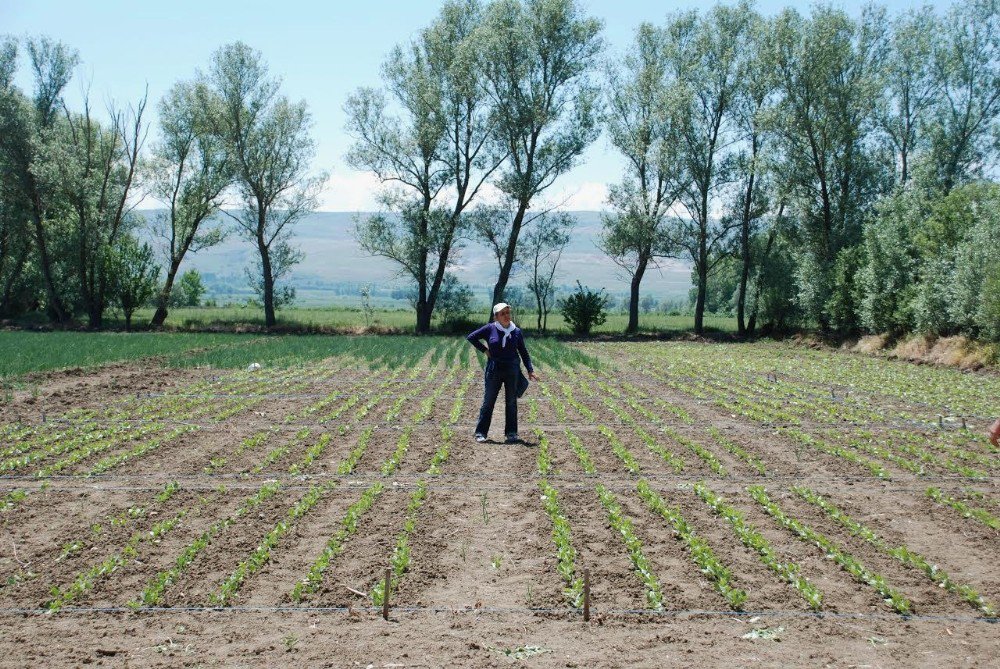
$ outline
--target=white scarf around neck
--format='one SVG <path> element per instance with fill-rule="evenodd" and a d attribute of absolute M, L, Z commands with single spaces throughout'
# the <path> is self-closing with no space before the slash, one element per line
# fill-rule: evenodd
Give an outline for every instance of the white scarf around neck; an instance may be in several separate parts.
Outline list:
<path fill-rule="evenodd" d="M 504 348 L 507 340 L 510 336 L 512 332 L 516 329 L 515 322 L 511 321 L 508 327 L 504 328 L 498 321 L 493 321 L 497 329 L 504 333 L 501 346 Z"/>

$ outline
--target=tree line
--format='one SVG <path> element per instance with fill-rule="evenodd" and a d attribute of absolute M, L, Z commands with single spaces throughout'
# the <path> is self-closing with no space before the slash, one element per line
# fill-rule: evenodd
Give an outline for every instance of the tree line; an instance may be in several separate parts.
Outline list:
<path fill-rule="evenodd" d="M 344 102 L 352 142 L 347 163 L 381 179 L 380 212 L 357 220 L 356 239 L 369 253 L 389 258 L 413 284 L 417 332 L 428 332 L 443 292 L 456 290 L 453 272 L 465 243 L 482 243 L 495 259 L 493 302 L 502 301 L 514 274 L 522 273 L 536 302 L 540 326 L 553 305 L 558 261 L 572 234 L 573 221 L 551 197 L 552 187 L 602 134 L 624 161 L 620 180 L 609 185 L 599 246 L 630 280 L 628 333 L 639 329 L 642 281 L 666 259 L 684 259 L 692 265 L 696 332 L 702 333 L 704 314 L 712 299 L 733 306 L 740 334 L 811 327 L 830 335 L 924 332 L 1000 339 L 1000 189 L 995 182 L 1000 133 L 1000 20 L 997 0 L 962 0 L 939 11 L 929 5 L 894 14 L 870 4 L 856 18 L 829 4 L 764 16 L 749 2 L 669 14 L 662 24 L 641 24 L 624 54 L 607 53 L 600 22 L 574 0 L 447 0 L 429 24 L 387 55 L 378 85 L 359 88 Z M 41 38 L 25 43 L 36 90 L 24 95 L 12 84 L 18 45 L 5 41 L 0 61 L 0 315 L 41 307 L 56 321 L 84 313 L 95 327 L 112 297 L 124 305 L 153 261 L 136 236 L 131 193 L 141 181 L 166 207 L 159 226 L 169 246 L 153 324 L 163 324 L 172 283 L 185 254 L 216 242 L 232 227 L 255 246 L 259 261 L 247 271 L 263 300 L 268 325 L 291 290 L 278 284 L 302 255 L 290 242 L 291 226 L 313 208 L 322 177 L 308 171 L 313 150 L 307 108 L 286 99 L 256 52 L 241 43 L 220 48 L 206 73 L 175 85 L 161 103 L 158 140 L 143 160 L 145 100 L 109 112 L 110 124 L 97 124 L 88 109 L 69 111 L 60 99 L 77 57 L 63 46 Z M 219 212 L 233 220 L 230 227 L 215 224 Z"/>
<path fill-rule="evenodd" d="M 477 240 L 493 251 L 498 263 L 493 299 L 500 302 L 515 267 L 524 268 L 541 316 L 552 296 L 554 265 L 573 224 L 552 212 L 544 193 L 602 132 L 625 160 L 620 182 L 610 185 L 599 246 L 630 278 L 628 333 L 638 330 L 642 284 L 649 270 L 670 257 L 693 264 L 695 331 L 702 332 L 709 288 L 726 291 L 742 334 L 805 327 L 840 336 L 866 331 L 964 333 L 979 337 L 1000 337 L 1000 222 L 995 171 L 1000 132 L 1000 18 L 993 0 L 964 0 L 939 13 L 929 5 L 893 15 L 873 4 L 855 18 L 830 5 L 817 5 L 806 15 L 792 8 L 764 17 L 749 2 L 670 14 L 662 25 L 641 24 L 624 56 L 606 57 L 599 22 L 571 0 L 450 1 L 413 42 L 396 48 L 384 64 L 382 88 L 361 88 L 347 102 L 353 166 L 375 172 L 388 187 L 382 195 L 385 213 L 359 223 L 358 239 L 369 252 L 391 258 L 418 284 L 417 329 L 427 329 L 438 293 L 462 240 Z"/>
<path fill-rule="evenodd" d="M 128 105 L 109 103 L 104 123 L 96 118 L 86 93 L 81 109 L 71 109 L 62 97 L 80 57 L 72 48 L 44 37 L 19 41 L 5 37 L 0 48 L 0 318 L 43 310 L 54 323 L 68 323 L 81 316 L 92 329 L 102 327 L 108 308 L 119 307 L 129 328 L 134 310 L 152 299 L 156 306 L 151 326 L 164 324 L 181 264 L 187 254 L 220 242 L 233 230 L 258 251 L 246 273 L 264 305 L 266 325 L 275 325 L 275 309 L 292 297 L 292 290 L 278 284 L 302 255 L 290 242 L 292 225 L 313 209 L 324 175 L 311 175 L 309 165 L 314 149 L 306 103 L 289 101 L 257 52 L 242 43 L 227 45 L 214 54 L 208 71 L 174 84 L 160 102 L 158 137 L 148 145 L 147 96 Z M 26 94 L 15 85 L 15 73 L 23 54 L 33 78 L 33 90 Z M 147 195 L 161 203 L 164 209 L 148 222 L 134 208 Z M 163 253 L 157 255 L 141 233 L 147 225 L 162 239 Z M 218 223 L 220 215 L 232 221 L 228 227 Z"/>

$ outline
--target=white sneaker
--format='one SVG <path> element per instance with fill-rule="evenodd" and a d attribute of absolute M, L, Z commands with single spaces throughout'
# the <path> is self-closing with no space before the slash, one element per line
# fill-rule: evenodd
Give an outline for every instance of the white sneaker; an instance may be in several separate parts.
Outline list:
<path fill-rule="evenodd" d="M 477 433 L 476 435 L 475 433 L 475 438 L 476 442 L 482 443 L 486 441 L 488 439 L 485 435 Z"/>

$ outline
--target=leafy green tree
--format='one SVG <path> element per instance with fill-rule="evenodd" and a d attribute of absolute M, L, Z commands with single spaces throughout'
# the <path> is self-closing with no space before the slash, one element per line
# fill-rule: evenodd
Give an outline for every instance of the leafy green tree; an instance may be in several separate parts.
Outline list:
<path fill-rule="evenodd" d="M 142 223 L 141 217 L 133 213 L 135 197 L 134 191 L 140 155 L 146 134 L 143 122 L 146 100 L 145 96 L 136 105 L 125 108 L 108 105 L 109 123 L 103 124 L 95 119 L 86 96 L 82 113 L 68 111 L 56 121 L 45 135 L 38 162 L 33 168 L 38 181 L 48 191 L 55 194 L 63 205 L 60 214 L 70 233 L 60 240 L 69 246 L 73 277 L 77 288 L 77 305 L 87 315 L 89 327 L 100 328 L 111 297 L 109 293 L 112 280 L 108 273 L 112 255 L 120 240 Z"/>
<path fill-rule="evenodd" d="M 747 335 L 754 336 L 759 322 L 761 331 L 781 333 L 801 324 L 800 313 L 794 306 L 797 289 L 794 280 L 794 258 L 791 246 L 790 237 L 787 233 L 788 222 L 784 215 L 784 205 L 779 205 L 778 211 L 772 219 L 766 233 L 757 233 L 751 241 L 753 255 L 761 260 L 756 264 L 751 282 L 753 289 L 748 294 L 748 310 Z"/>
<path fill-rule="evenodd" d="M 594 326 L 603 324 L 606 320 L 605 310 L 610 302 L 603 288 L 599 291 L 594 291 L 584 287 L 577 280 L 577 290 L 559 301 L 558 305 L 565 320 L 570 326 L 574 334 L 588 336 Z"/>
<path fill-rule="evenodd" d="M 889 140 L 896 158 L 897 183 L 905 185 L 912 177 L 911 158 L 926 147 L 927 139 L 924 134 L 933 107 L 940 96 L 941 84 L 934 71 L 934 53 L 940 50 L 940 22 L 931 6 L 906 11 L 892 21 L 889 36 L 889 46 L 884 66 L 884 97 L 880 98 L 876 113 L 879 125 Z"/>
<path fill-rule="evenodd" d="M 702 334 L 709 276 L 716 265 L 726 257 L 733 231 L 739 223 L 731 217 L 713 218 L 712 209 L 724 188 L 732 180 L 731 157 L 727 150 L 733 142 L 732 108 L 741 84 L 742 61 L 748 54 L 753 12 L 748 2 L 742 2 L 735 7 L 715 6 L 702 18 L 695 12 L 675 14 L 669 22 L 670 61 L 678 110 L 680 158 L 690 181 L 679 197 L 686 215 L 678 224 L 678 243 L 691 258 L 696 276 L 695 333 Z"/>
<path fill-rule="evenodd" d="M 936 97 L 928 130 L 931 151 L 929 177 L 942 193 L 947 194 L 957 185 L 983 175 L 984 166 L 992 164 L 997 154 L 997 120 L 1000 116 L 1000 7 L 996 0 L 964 0 L 950 7 L 941 27 L 941 39 L 935 43 L 934 67 L 939 93 Z"/>
<path fill-rule="evenodd" d="M 33 249 L 32 232 L 28 224 L 29 216 L 27 204 L 20 194 L 20 185 L 16 176 L 16 167 L 8 153 L 0 148 L 0 316 L 11 316 L 28 308 L 32 292 L 30 266 Z M 19 95 L 13 84 L 17 66 L 17 44 L 12 38 L 5 38 L 0 41 L 0 119 L 6 119 L 16 112 Z M 5 140 L 0 140 L 1 148 Z"/>
<path fill-rule="evenodd" d="M 302 254 L 292 248 L 289 240 L 294 225 L 316 207 L 319 189 L 325 181 L 325 175 L 310 176 L 310 161 L 314 153 L 314 143 L 309 134 L 311 122 L 305 101 L 294 103 L 279 93 L 280 81 L 271 77 L 259 52 L 239 41 L 222 47 L 214 53 L 205 84 L 198 89 L 211 128 L 224 144 L 236 177 L 235 189 L 240 208 L 236 215 L 222 210 L 236 222 L 237 231 L 256 246 L 257 258 L 246 270 L 263 304 L 266 327 L 276 325 L 275 310 L 294 296 L 294 290 L 276 288 L 276 283 L 290 272 L 292 266 L 301 260 Z"/>
<path fill-rule="evenodd" d="M 773 182 L 774 166 L 768 164 L 776 162 L 773 155 L 774 94 L 777 84 L 765 45 L 772 24 L 753 12 L 749 19 L 749 33 L 740 78 L 743 82 L 736 95 L 731 112 L 737 135 L 742 146 L 734 157 L 733 170 L 736 186 L 730 199 L 730 218 L 739 222 L 737 256 L 740 260 L 741 268 L 736 297 L 736 310 L 738 335 L 747 335 L 746 315 L 748 294 L 755 261 L 760 261 L 754 255 L 751 241 L 756 233 L 762 219 L 770 208 L 776 186 Z"/>
<path fill-rule="evenodd" d="M 714 272 L 710 275 L 705 296 L 705 311 L 709 313 L 731 315 L 735 314 L 735 301 L 737 294 L 740 277 L 741 261 L 731 254 L 725 254 L 715 265 Z M 697 272 L 692 270 L 692 287 L 689 293 L 689 300 L 692 307 L 696 304 L 698 292 L 697 287 Z"/>
<path fill-rule="evenodd" d="M 459 324 L 467 320 L 474 307 L 474 296 L 470 287 L 461 283 L 454 274 L 448 273 L 443 281 L 439 297 L 438 318 L 443 326 L 448 327 Z"/>
<path fill-rule="evenodd" d="M 864 263 L 859 274 L 861 293 L 859 308 L 861 325 L 869 331 L 879 333 L 887 332 L 896 335 L 911 331 L 915 325 L 914 305 L 915 291 L 919 275 L 920 257 L 913 239 L 913 224 L 926 216 L 927 203 L 924 192 L 919 189 L 908 189 L 899 191 L 879 202 L 877 215 L 864 230 Z"/>
<path fill-rule="evenodd" d="M 629 318 L 625 333 L 635 333 L 638 329 L 641 283 L 648 267 L 676 253 L 669 213 L 688 181 L 685 165 L 678 154 L 681 141 L 673 115 L 677 111 L 667 79 L 669 37 L 666 30 L 643 23 L 637 30 L 634 43 L 620 64 L 611 65 L 607 73 L 605 124 L 611 143 L 627 160 L 621 183 L 610 186 L 608 200 L 613 212 L 602 216 L 603 230 L 598 244 L 611 260 L 625 271 L 630 279 Z"/>
<path fill-rule="evenodd" d="M 857 22 L 840 10 L 818 5 L 808 19 L 789 9 L 777 16 L 769 46 L 779 84 L 777 135 L 787 168 L 783 171 L 789 187 L 795 229 L 796 279 L 799 288 L 797 300 L 806 317 L 827 333 L 832 329 L 830 311 L 843 311 L 833 302 L 834 265 L 841 249 L 857 244 L 872 203 L 886 189 L 889 160 L 870 142 L 876 124 L 875 105 L 882 92 L 881 74 L 887 47 L 883 12 L 869 7 Z"/>
<path fill-rule="evenodd" d="M 367 252 L 393 260 L 416 283 L 416 332 L 427 333 L 449 267 L 453 264 L 461 235 L 467 227 L 465 213 L 489 178 L 498 170 L 508 151 L 493 138 L 493 105 L 480 84 L 481 72 L 477 56 L 484 35 L 477 30 L 483 13 L 478 0 L 451 0 L 445 4 L 436 20 L 406 48 L 396 46 L 382 69 L 387 92 L 362 87 L 347 100 L 348 130 L 355 140 L 347 159 L 355 168 L 373 171 L 383 183 L 397 187 L 381 196 L 388 213 L 362 219 L 355 228 L 358 242 Z M 402 116 L 392 115 L 397 108 Z"/>
<path fill-rule="evenodd" d="M 290 275 L 291 271 L 303 258 L 303 252 L 283 238 L 270 244 L 267 257 L 268 264 L 266 272 L 263 266 L 264 256 L 258 254 L 244 270 L 245 276 L 256 296 L 259 304 L 266 305 L 265 299 L 270 299 L 273 308 L 272 312 L 295 303 L 296 291 L 294 287 L 286 285 L 276 285 Z M 268 272 L 271 278 L 271 289 L 269 294 L 265 278 Z M 276 320 L 268 324 L 265 318 L 265 324 L 270 327 L 276 324 Z"/>
<path fill-rule="evenodd" d="M 159 103 L 160 139 L 154 146 L 147 170 L 150 192 L 166 206 L 166 211 L 158 214 L 154 224 L 166 242 L 166 276 L 157 298 L 157 306 L 150 324 L 153 328 L 162 326 L 167 316 L 175 280 L 181 264 L 186 255 L 220 243 L 226 237 L 222 225 L 209 225 L 210 218 L 219 212 L 226 190 L 233 182 L 232 165 L 221 137 L 212 132 L 202 103 L 208 96 L 198 94 L 197 88 L 200 84 L 189 82 L 177 82 Z"/>
<path fill-rule="evenodd" d="M 523 253 L 530 271 L 527 288 L 534 297 L 537 310 L 537 329 L 544 333 L 547 329 L 547 318 L 553 306 L 555 295 L 555 276 L 559 261 L 565 248 L 569 243 L 576 220 L 570 214 L 560 213 L 545 215 L 535 223 L 525 235 L 523 242 Z M 509 294 L 508 301 L 513 303 Z"/>
<path fill-rule="evenodd" d="M 182 274 L 177 285 L 176 306 L 191 307 L 196 307 L 201 305 L 201 299 L 206 291 L 201 275 L 196 269 L 190 269 Z"/>
<path fill-rule="evenodd" d="M 155 294 L 160 269 L 155 263 L 153 250 L 150 245 L 144 243 L 140 244 L 134 236 L 127 234 L 120 239 L 110 255 L 108 262 L 111 276 L 110 293 L 117 301 L 126 319 L 126 330 L 130 331 L 135 310 L 147 303 Z"/>
<path fill-rule="evenodd" d="M 496 140 L 509 155 L 495 186 L 509 201 L 512 214 L 500 227 L 493 225 L 502 255 L 499 275 L 493 291 L 493 303 L 501 302 L 515 264 L 519 237 L 532 203 L 562 175 L 574 166 L 585 148 L 596 139 L 599 131 L 597 112 L 598 90 L 589 79 L 603 44 L 600 39 L 601 21 L 585 15 L 582 6 L 574 0 L 495 0 L 487 8 L 484 19 L 477 29 L 477 44 L 483 84 L 493 106 Z"/>
<path fill-rule="evenodd" d="M 65 45 L 43 37 L 26 41 L 34 87 L 32 98 L 24 95 L 13 83 L 16 68 L 17 48 L 11 40 L 5 40 L 2 49 L 3 57 L 0 71 L 0 149 L 7 174 L 5 178 L 5 197 L 9 197 L 12 209 L 23 209 L 27 212 L 39 268 L 45 291 L 44 308 L 55 322 L 68 322 L 72 315 L 64 296 L 70 272 L 60 272 L 59 261 L 50 250 L 58 225 L 59 205 L 58 196 L 38 181 L 37 170 L 41 162 L 39 154 L 62 106 L 62 93 L 79 61 L 77 53 Z"/>

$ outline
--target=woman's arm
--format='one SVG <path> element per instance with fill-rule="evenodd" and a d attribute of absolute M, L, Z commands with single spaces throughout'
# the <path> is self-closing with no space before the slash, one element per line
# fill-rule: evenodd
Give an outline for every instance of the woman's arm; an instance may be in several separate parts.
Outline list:
<path fill-rule="evenodd" d="M 529 379 L 536 381 L 540 379 L 534 372 L 530 357 L 525 344 L 523 332 L 522 330 L 518 339 L 518 350 L 522 360 L 523 361 L 528 372 Z"/>
<path fill-rule="evenodd" d="M 488 334 L 488 330 L 491 326 L 491 324 L 487 324 L 471 333 L 466 337 L 467 341 L 471 344 L 478 350 L 484 353 L 489 357 L 489 350 L 487 346 L 481 343 L 481 339 L 486 338 Z"/>

